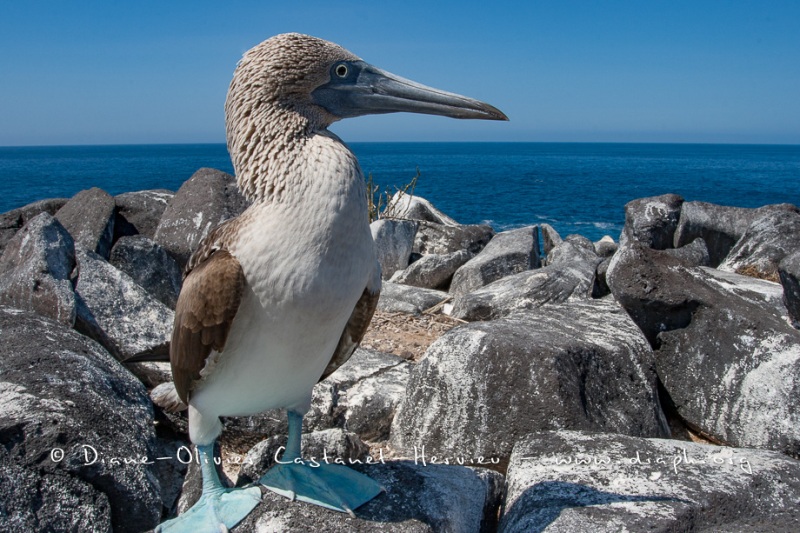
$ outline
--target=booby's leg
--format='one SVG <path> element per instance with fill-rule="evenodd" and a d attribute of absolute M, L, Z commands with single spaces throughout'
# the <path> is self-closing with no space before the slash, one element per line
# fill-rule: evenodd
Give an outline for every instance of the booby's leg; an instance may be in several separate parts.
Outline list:
<path fill-rule="evenodd" d="M 261 490 L 257 487 L 230 489 L 223 486 L 216 471 L 213 459 L 213 444 L 205 446 L 197 446 L 199 453 L 203 485 L 201 498 L 187 511 L 174 519 L 165 522 L 156 528 L 156 533 L 215 533 L 226 532 L 246 517 L 261 501 Z"/>
<path fill-rule="evenodd" d="M 289 410 L 289 432 L 287 445 L 281 460 L 271 468 L 258 481 L 268 489 L 292 500 L 296 499 L 355 516 L 353 510 L 374 498 L 385 489 L 370 478 L 343 465 L 320 462 L 308 462 L 301 459 L 300 446 L 303 415 Z"/>

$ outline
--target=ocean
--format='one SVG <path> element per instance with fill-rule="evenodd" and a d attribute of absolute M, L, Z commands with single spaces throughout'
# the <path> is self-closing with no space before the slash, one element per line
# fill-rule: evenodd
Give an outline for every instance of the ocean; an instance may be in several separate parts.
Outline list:
<path fill-rule="evenodd" d="M 546 221 L 563 236 L 576 232 L 595 241 L 607 234 L 617 240 L 624 222 L 624 205 L 635 198 L 676 192 L 688 201 L 694 200 L 741 207 L 751 207 L 786 202 L 800 205 L 800 145 L 627 144 L 573 143 L 351 143 L 351 147 L 360 160 L 365 175 L 371 174 L 375 183 L 391 191 L 409 182 L 420 171 L 415 193 L 432 201 L 437 207 L 461 223 L 489 223 L 498 231 Z M 183 145 L 79 146 L 45 147 L 0 147 L 0 213 L 43 198 L 68 197 L 85 188 L 100 187 L 113 195 L 130 191 L 158 188 L 175 190 L 201 166 L 233 172 L 224 143 Z"/>

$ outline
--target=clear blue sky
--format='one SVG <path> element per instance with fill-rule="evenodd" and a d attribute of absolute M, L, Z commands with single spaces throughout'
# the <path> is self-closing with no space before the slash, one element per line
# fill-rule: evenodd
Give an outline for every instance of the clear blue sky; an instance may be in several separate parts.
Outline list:
<path fill-rule="evenodd" d="M 331 128 L 348 141 L 579 141 L 800 143 L 800 1 L 603 1 L 535 0 L 507 2 L 424 0 L 351 2 L 346 0 L 222 1 L 35 1 L 3 2 L 0 8 L 0 146 L 15 145 L 224 142 L 224 96 L 237 60 L 247 49 L 274 34 L 295 30 L 335 41 L 381 68 L 426 84 L 485 100 L 506 112 L 511 123 L 465 122 L 436 117 L 392 115 L 351 119 Z"/>

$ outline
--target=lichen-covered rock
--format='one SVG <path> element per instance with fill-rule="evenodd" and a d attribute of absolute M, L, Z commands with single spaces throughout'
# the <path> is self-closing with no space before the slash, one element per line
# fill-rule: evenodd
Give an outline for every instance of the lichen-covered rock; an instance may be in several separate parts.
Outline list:
<path fill-rule="evenodd" d="M 446 299 L 449 296 L 445 292 L 436 290 L 410 286 L 391 282 L 383 282 L 380 297 L 378 304 L 378 309 L 387 312 L 402 312 L 416 315 L 436 305 Z"/>
<path fill-rule="evenodd" d="M 795 327 L 800 329 L 800 250 L 788 256 L 782 260 L 779 266 L 779 273 L 781 284 L 783 288 L 783 302 Z"/>
<path fill-rule="evenodd" d="M 411 458 L 425 447 L 425 453 L 442 457 L 486 457 L 506 463 L 516 440 L 533 431 L 560 428 L 612 431 L 640 436 L 667 436 L 668 432 L 657 397 L 652 352 L 636 326 L 615 302 L 607 300 L 591 300 L 550 306 L 488 322 L 476 322 L 452 329 L 433 343 L 412 371 L 405 397 L 391 427 L 392 448 Z"/>
<path fill-rule="evenodd" d="M 134 235 L 120 238 L 112 249 L 109 260 L 112 265 L 129 276 L 141 287 L 166 306 L 174 310 L 182 283 L 182 274 L 175 260 L 159 245 L 149 238 L 142 235 Z"/>
<path fill-rule="evenodd" d="M 602 261 L 594 252 L 593 244 L 583 237 L 571 235 L 550 252 L 547 266 L 506 277 L 466 294 L 455 297 L 450 316 L 468 321 L 489 320 L 506 316 L 517 311 L 534 309 L 546 304 L 588 299 L 592 296 L 595 280 L 596 267 Z"/>
<path fill-rule="evenodd" d="M 562 242 L 562 238 L 554 228 L 548 224 L 544 223 L 540 224 L 543 241 L 543 251 L 546 257 L 552 250 Z"/>
<path fill-rule="evenodd" d="M 67 201 L 65 205 L 55 213 L 55 217 L 73 237 L 76 247 L 96 253 L 107 260 L 112 244 L 114 232 L 115 210 L 116 205 L 112 196 L 100 189 L 95 187 L 80 192 Z"/>
<path fill-rule="evenodd" d="M 800 212 L 788 210 L 774 210 L 754 219 L 745 232 L 719 267 L 720 270 L 736 272 L 778 281 L 778 266 L 783 258 L 800 249 Z"/>
<path fill-rule="evenodd" d="M 149 238 L 153 238 L 162 216 L 168 204 L 174 196 L 175 192 L 164 189 L 157 189 L 123 193 L 114 197 L 117 208 L 117 218 L 115 222 L 115 240 L 124 235 L 142 235 Z"/>
<path fill-rule="evenodd" d="M 7 244 L 14 236 L 18 230 L 22 228 L 29 220 L 42 213 L 47 213 L 52 216 L 67 202 L 67 198 L 58 198 L 41 200 L 7 212 L 0 214 L 0 256 Z"/>
<path fill-rule="evenodd" d="M 177 260 L 179 267 L 183 268 L 202 238 L 223 221 L 240 215 L 247 206 L 247 201 L 239 191 L 234 177 L 222 171 L 203 167 L 181 186 L 164 211 L 153 239 L 167 250 Z"/>
<path fill-rule="evenodd" d="M 78 277 L 75 290 L 78 296 L 76 329 L 100 342 L 104 347 L 121 360 L 140 354 L 167 354 L 174 317 L 173 311 L 153 297 L 126 274 L 112 266 L 97 255 L 90 252 L 77 251 Z"/>
<path fill-rule="evenodd" d="M 404 270 L 393 276 L 390 280 L 395 283 L 431 289 L 444 290 L 449 286 L 455 272 L 473 257 L 467 250 L 460 250 L 449 254 L 433 254 L 425 255 L 412 263 Z"/>
<path fill-rule="evenodd" d="M 520 440 L 515 446 L 507 476 L 507 492 L 499 529 L 501 533 L 546 532 L 619 532 L 642 533 L 655 531 L 744 532 L 754 531 L 780 533 L 800 530 L 800 463 L 777 453 L 753 449 L 731 448 L 668 440 L 635 438 L 630 436 L 569 431 L 536 433 Z"/>
<path fill-rule="evenodd" d="M 383 214 L 384 217 L 430 222 L 447 226 L 456 226 L 460 225 L 456 221 L 439 210 L 430 202 L 424 198 L 413 195 L 405 194 L 398 192 L 391 198 L 386 209 Z"/>
<path fill-rule="evenodd" d="M 395 272 L 405 269 L 409 264 L 418 223 L 410 220 L 401 220 L 381 219 L 372 222 L 370 226 L 378 260 L 381 266 L 382 275 L 383 279 L 390 279 Z"/>
<path fill-rule="evenodd" d="M 703 239 L 699 237 L 690 243 L 678 248 L 670 248 L 663 251 L 676 258 L 686 266 L 710 266 L 710 257 L 707 245 Z"/>
<path fill-rule="evenodd" d="M 463 225 L 453 226 L 428 222 L 420 222 L 417 231 L 412 252 L 423 255 L 432 254 L 448 254 L 461 250 L 465 250 L 474 255 L 481 251 L 494 235 L 493 229 L 487 225 Z"/>
<path fill-rule="evenodd" d="M 8 243 L 0 259 L 0 303 L 35 312 L 43 316 L 51 318 L 70 327 L 75 323 L 76 313 L 76 300 L 70 277 L 75 264 L 74 240 L 58 221 L 47 213 L 41 213 L 30 220 Z"/>
<path fill-rule="evenodd" d="M 722 262 L 755 219 L 769 212 L 777 210 L 796 210 L 795 206 L 788 204 L 781 204 L 764 206 L 757 209 L 723 206 L 702 202 L 685 202 L 681 207 L 681 213 L 674 237 L 674 247 L 677 248 L 690 243 L 699 237 L 703 238 L 708 248 L 710 259 L 710 266 L 716 267 Z"/>
<path fill-rule="evenodd" d="M 632 240 L 648 247 L 661 250 L 673 247 L 674 238 L 684 201 L 682 197 L 674 194 L 666 194 L 658 196 L 637 199 L 627 203 L 625 207 L 625 225 L 620 240 L 621 245 L 625 245 Z"/>
<path fill-rule="evenodd" d="M 302 502 L 292 501 L 268 491 L 264 495 L 262 503 L 231 532 L 255 533 L 324 531 L 330 533 L 384 532 L 389 533 L 432 533 L 436 532 L 477 533 L 493 531 L 496 524 L 497 511 L 502 494 L 503 478 L 500 474 L 485 469 L 462 466 L 431 464 L 416 464 L 412 461 L 386 461 L 386 464 L 356 465 L 355 469 L 369 476 L 385 488 L 387 491 L 354 511 L 357 518 Z"/>
<path fill-rule="evenodd" d="M 632 245 L 615 254 L 609 269 L 609 284 L 615 297 L 631 316 L 657 351 L 656 370 L 679 415 L 692 426 L 723 442 L 736 446 L 750 446 L 780 451 L 796 456 L 800 454 L 800 333 L 790 326 L 779 303 L 779 285 L 755 279 L 749 282 L 750 288 L 726 280 L 706 269 L 687 267 L 666 253 Z M 766 291 L 758 288 L 768 283 L 774 290 Z"/>
<path fill-rule="evenodd" d="M 161 515 L 161 500 L 153 466 L 142 461 L 154 459 L 154 436 L 152 407 L 144 387 L 95 342 L 52 320 L 8 307 L 0 307 L 0 431 L 4 445 L 0 447 L 0 484 L 2 488 L 0 527 L 6 531 L 105 531 L 138 532 L 156 525 Z"/>
<path fill-rule="evenodd" d="M 449 291 L 456 296 L 465 294 L 507 276 L 540 267 L 538 231 L 538 226 L 529 226 L 523 228 L 502 232 L 494 236 L 480 252 L 455 272 Z"/>

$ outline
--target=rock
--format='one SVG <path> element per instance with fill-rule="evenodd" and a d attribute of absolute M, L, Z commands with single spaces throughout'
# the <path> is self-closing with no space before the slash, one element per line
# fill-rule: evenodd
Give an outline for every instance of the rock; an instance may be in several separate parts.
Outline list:
<path fill-rule="evenodd" d="M 528 270 L 540 267 L 538 232 L 538 226 L 530 226 L 503 232 L 494 236 L 482 251 L 455 272 L 449 291 L 456 297 L 470 292 L 504 277 Z"/>
<path fill-rule="evenodd" d="M 336 428 L 302 434 L 301 440 L 301 457 L 310 462 L 315 461 L 320 464 L 328 463 L 333 464 L 339 459 L 347 464 L 352 464 L 357 461 L 364 462 L 369 455 L 369 448 L 356 434 Z M 282 435 L 270 437 L 260 442 L 249 450 L 243 461 L 237 482 L 237 486 L 243 486 L 258 480 L 268 469 L 276 463 L 276 456 L 281 458 L 286 445 L 286 437 Z"/>
<path fill-rule="evenodd" d="M 494 232 L 489 225 L 464 225 L 452 226 L 427 222 L 420 222 L 414 241 L 413 252 L 423 255 L 434 254 L 448 254 L 462 250 L 466 250 L 474 255 L 481 251 L 486 244 L 493 238 Z"/>
<path fill-rule="evenodd" d="M 124 193 L 114 197 L 117 208 L 117 218 L 115 222 L 115 228 L 125 228 L 125 231 L 115 231 L 115 240 L 124 235 L 134 235 L 138 234 L 152 239 L 155 233 L 165 209 L 174 196 L 175 192 L 164 189 L 156 189 Z"/>
<path fill-rule="evenodd" d="M 389 281 L 395 283 L 431 289 L 446 290 L 449 286 L 455 271 L 472 258 L 468 251 L 461 250 L 446 255 L 432 254 L 423 256 L 412 263 L 404 270 L 395 274 Z"/>
<path fill-rule="evenodd" d="M 223 221 L 241 214 L 247 206 L 247 202 L 239 191 L 234 177 L 219 170 L 202 168 L 181 186 L 164 211 L 153 239 L 162 246 L 177 260 L 179 267 L 183 269 L 188 259 L 203 237 Z"/>
<path fill-rule="evenodd" d="M 550 252 L 553 249 L 561 243 L 562 239 L 556 230 L 551 225 L 544 223 L 540 224 L 543 240 L 543 247 L 544 255 L 547 256 Z"/>
<path fill-rule="evenodd" d="M 110 254 L 110 263 L 115 267 L 129 276 L 140 286 L 162 303 L 171 309 L 175 309 L 182 282 L 182 273 L 175 260 L 159 245 L 149 238 L 141 235 L 123 237 L 117 241 Z"/>
<path fill-rule="evenodd" d="M 678 248 L 674 248 L 666 249 L 665 252 L 673 257 L 677 258 L 680 262 L 686 266 L 710 266 L 710 257 L 707 245 L 703 239 L 699 237 L 690 243 Z"/>
<path fill-rule="evenodd" d="M 430 222 L 447 226 L 459 226 L 457 222 L 436 208 L 427 200 L 421 197 L 397 192 L 388 203 L 387 209 L 383 212 L 383 217 Z"/>
<path fill-rule="evenodd" d="M 386 488 L 386 492 L 355 510 L 356 518 L 351 518 L 346 514 L 298 501 L 293 502 L 274 493 L 267 491 L 261 504 L 240 524 L 231 531 L 252 533 L 325 531 L 330 533 L 387 532 L 403 533 L 420 532 L 430 533 L 443 531 L 457 533 L 492 531 L 496 525 L 497 511 L 502 494 L 502 475 L 488 470 L 449 465 L 430 464 L 426 466 L 409 461 L 388 461 L 384 464 L 354 466 L 355 469 L 369 476 Z"/>
<path fill-rule="evenodd" d="M 796 328 L 800 328 L 800 252 L 795 252 L 782 260 L 779 266 L 779 275 L 784 294 L 783 301 L 793 323 Z"/>
<path fill-rule="evenodd" d="M 681 214 L 674 238 L 674 247 L 678 248 L 690 243 L 699 237 L 703 238 L 709 250 L 710 266 L 717 267 L 725 258 L 736 243 L 743 235 L 754 219 L 768 212 L 775 210 L 796 210 L 794 206 L 787 204 L 770 205 L 755 209 L 721 206 L 703 202 L 684 202 L 681 208 Z"/>
<path fill-rule="evenodd" d="M 605 259 L 611 257 L 615 253 L 619 246 L 610 236 L 606 235 L 598 241 L 593 244 L 595 253 L 601 258 Z"/>
<path fill-rule="evenodd" d="M 145 385 L 149 390 L 165 383 L 171 383 L 173 380 L 170 362 L 151 361 L 153 362 L 141 362 L 125 363 L 125 367 Z"/>
<path fill-rule="evenodd" d="M 737 448 L 727 448 L 687 442 L 571 431 L 555 431 L 530 435 L 515 446 L 508 472 L 507 493 L 499 529 L 501 533 L 583 531 L 610 532 L 625 531 L 630 533 L 660 531 L 739 532 L 754 531 L 777 533 L 800 530 L 800 463 L 774 452 Z"/>
<path fill-rule="evenodd" d="M 614 301 L 590 300 L 549 306 L 489 322 L 476 322 L 452 329 L 432 344 L 421 361 L 413 368 L 404 399 L 392 424 L 391 445 L 399 453 L 409 457 L 423 453 L 443 457 L 492 458 L 501 469 L 507 462 L 515 441 L 532 431 L 561 428 L 619 432 L 639 436 L 666 437 L 669 433 L 659 403 L 650 347 L 635 325 Z"/>
<path fill-rule="evenodd" d="M 188 469 L 188 465 L 184 463 L 188 460 L 188 451 L 192 449 L 187 441 L 171 439 L 157 438 L 155 448 L 156 459 L 154 467 L 160 490 L 160 495 L 163 506 L 162 511 L 162 517 L 173 516 L 177 513 L 178 501 L 181 495 Z M 169 460 L 163 459 L 169 457 Z"/>
<path fill-rule="evenodd" d="M 55 217 L 72 236 L 75 242 L 75 247 L 94 252 L 107 259 L 111 249 L 114 232 L 115 206 L 114 200 L 107 192 L 95 187 L 79 192 L 74 196 L 60 209 L 56 212 Z"/>
<path fill-rule="evenodd" d="M 748 276 L 719 270 L 708 267 L 700 267 L 699 270 L 706 276 L 709 283 L 727 293 L 731 293 L 752 303 L 769 308 L 775 315 L 782 316 L 787 314 L 783 304 L 783 291 L 781 286 L 777 283 Z"/>
<path fill-rule="evenodd" d="M 674 238 L 684 201 L 682 197 L 674 194 L 666 194 L 658 196 L 650 197 L 633 200 L 625 205 L 625 224 L 619 244 L 624 245 L 631 241 L 635 241 L 647 247 L 661 250 L 673 247 Z"/>
<path fill-rule="evenodd" d="M 78 302 L 76 329 L 100 342 L 116 357 L 122 360 L 135 355 L 150 354 L 167 354 L 174 317 L 174 312 L 150 295 L 126 274 L 115 268 L 97 255 L 90 252 L 79 251 L 77 255 L 78 271 L 76 290 Z"/>
<path fill-rule="evenodd" d="M 52 320 L 8 307 L 0 307 L 0 373 L 3 377 L 0 386 L 0 431 L 4 445 L 0 447 L 0 485 L 4 485 L 1 521 L 10 520 L 21 531 L 83 531 L 88 520 L 99 520 L 90 527 L 97 531 L 137 532 L 156 526 L 161 514 L 161 502 L 153 465 L 141 463 L 142 458 L 153 459 L 155 442 L 152 407 L 144 387 L 95 342 Z M 13 483 L 9 493 L 6 483 Z"/>
<path fill-rule="evenodd" d="M 396 271 L 405 269 L 408 265 L 418 224 L 413 221 L 401 220 L 379 219 L 370 224 L 373 240 L 375 241 L 377 257 L 381 267 L 383 279 L 389 279 Z"/>
<path fill-rule="evenodd" d="M 772 280 L 778 281 L 778 266 L 782 259 L 800 248 L 800 212 L 787 210 L 774 210 L 755 218 L 743 235 L 734 246 L 730 253 L 719 266 L 720 270 L 740 273 Z"/>
<path fill-rule="evenodd" d="M 416 287 L 389 282 L 383 282 L 380 297 L 378 304 L 378 309 L 387 312 L 402 312 L 416 315 L 434 306 L 448 298 L 447 293 L 441 291 Z"/>
<path fill-rule="evenodd" d="M 76 300 L 70 276 L 75 265 L 74 243 L 72 237 L 57 220 L 45 212 L 33 217 L 8 243 L 0 259 L 0 303 L 35 312 L 43 316 L 51 318 L 70 327 L 75 323 L 76 313 Z"/>
<path fill-rule="evenodd" d="M 595 281 L 595 272 L 600 260 L 594 252 L 592 243 L 583 237 L 570 236 L 549 253 L 547 266 L 506 277 L 469 293 L 456 297 L 450 315 L 456 318 L 469 321 L 494 319 L 503 317 L 517 311 L 534 309 L 546 304 L 587 299 L 591 297 Z"/>
<path fill-rule="evenodd" d="M 20 229 L 31 219 L 44 212 L 53 215 L 68 201 L 64 198 L 51 199 L 41 200 L 7 212 L 0 215 L 0 254 L 1 256 L 7 244 Z"/>
<path fill-rule="evenodd" d="M 361 439 L 384 440 L 388 437 L 392 421 L 404 394 L 411 370 L 411 364 L 395 355 L 358 348 L 351 359 L 330 376 L 315 386 L 312 392 L 312 403 L 310 411 L 304 416 L 304 431 L 308 432 L 339 428 L 358 434 Z M 260 415 L 225 419 L 226 430 L 232 430 L 248 436 L 283 435 L 284 440 L 288 430 L 286 415 L 283 410 L 271 410 Z"/>
<path fill-rule="evenodd" d="M 687 267 L 666 253 L 635 246 L 620 249 L 609 266 L 608 282 L 614 294 L 656 349 L 656 370 L 679 415 L 693 428 L 729 445 L 766 448 L 800 456 L 800 380 L 792 378 L 800 373 L 800 332 L 789 325 L 777 303 L 778 295 L 747 289 L 711 275 L 708 269 Z"/>
<path fill-rule="evenodd" d="M 607 284 L 607 270 L 611 260 L 611 257 L 607 257 L 596 267 L 594 284 L 592 289 L 591 298 L 602 298 L 611 294 L 610 289 Z"/>

